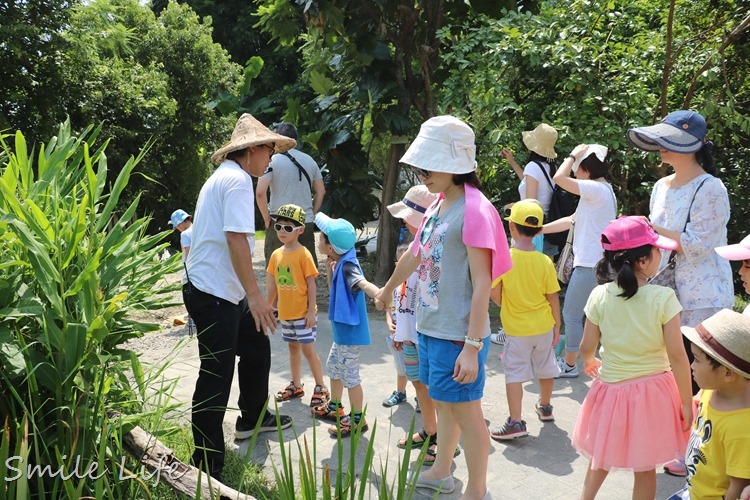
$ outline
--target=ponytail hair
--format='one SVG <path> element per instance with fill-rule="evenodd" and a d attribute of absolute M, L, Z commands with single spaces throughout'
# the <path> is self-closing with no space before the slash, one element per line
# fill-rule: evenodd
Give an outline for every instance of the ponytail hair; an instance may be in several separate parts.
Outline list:
<path fill-rule="evenodd" d="M 713 147 L 713 143 L 710 141 L 706 141 L 703 145 L 700 150 L 695 153 L 696 160 L 703 169 L 708 173 L 715 177 L 716 177 L 718 172 L 715 163 L 714 159 L 710 152 Z"/>
<path fill-rule="evenodd" d="M 639 260 L 650 256 L 653 248 L 652 245 L 647 244 L 631 249 L 617 251 L 605 250 L 603 258 L 598 262 L 595 269 L 596 273 L 597 281 L 601 284 L 614 281 L 623 291 L 619 296 L 628 299 L 634 296 L 637 292 L 639 288 L 637 278 L 634 271 L 634 266 Z M 608 243 L 606 236 L 602 235 L 602 240 Z"/>

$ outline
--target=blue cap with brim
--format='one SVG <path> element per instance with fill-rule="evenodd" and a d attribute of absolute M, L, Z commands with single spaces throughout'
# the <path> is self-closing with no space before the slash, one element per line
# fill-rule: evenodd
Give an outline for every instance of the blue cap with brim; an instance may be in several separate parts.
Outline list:
<path fill-rule="evenodd" d="M 336 253 L 343 255 L 355 246 L 356 239 L 356 232 L 354 226 L 348 221 L 341 218 L 337 219 L 333 219 L 322 213 L 318 212 L 315 217 L 315 223 L 320 230 L 327 236 L 329 242 Z"/>
<path fill-rule="evenodd" d="M 672 152 L 683 154 L 688 154 L 697 152 L 704 146 L 707 129 L 705 119 L 697 112 L 690 110 L 680 110 L 668 114 L 661 123 L 651 126 L 634 128 L 627 131 L 626 137 L 635 147 L 647 151 L 658 151 L 662 149 Z"/>
<path fill-rule="evenodd" d="M 187 219 L 192 218 L 188 213 L 181 209 L 178 209 L 173 212 L 170 219 L 168 223 L 175 227 L 176 227 Z"/>

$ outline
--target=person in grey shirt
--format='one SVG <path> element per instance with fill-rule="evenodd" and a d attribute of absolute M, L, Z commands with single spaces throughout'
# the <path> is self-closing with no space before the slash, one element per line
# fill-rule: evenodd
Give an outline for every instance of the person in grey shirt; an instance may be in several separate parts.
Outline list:
<path fill-rule="evenodd" d="M 267 170 L 258 180 L 256 191 L 256 202 L 265 222 L 266 232 L 264 250 L 265 261 L 268 262 L 273 251 L 282 245 L 273 229 L 272 217 L 280 206 L 287 204 L 293 204 L 301 207 L 308 216 L 304 231 L 298 239 L 310 252 L 317 265 L 318 261 L 315 246 L 314 231 L 315 227 L 314 219 L 322 204 L 325 194 L 325 189 L 321 171 L 314 159 L 296 148 L 283 153 L 275 154 Z M 296 140 L 298 136 L 296 128 L 291 123 L 281 122 L 275 126 L 274 132 Z M 270 203 L 267 195 L 270 187 Z"/>

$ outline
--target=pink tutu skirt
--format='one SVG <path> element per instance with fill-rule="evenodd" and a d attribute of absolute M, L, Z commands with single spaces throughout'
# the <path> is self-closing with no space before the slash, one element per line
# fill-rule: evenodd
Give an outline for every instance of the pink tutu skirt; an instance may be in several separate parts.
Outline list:
<path fill-rule="evenodd" d="M 591 461 L 591 469 L 624 469 L 640 472 L 648 471 L 677 457 L 684 456 L 688 436 L 682 431 L 681 414 L 681 401 L 674 377 L 671 371 L 614 383 L 608 383 L 595 379 L 581 407 L 572 437 L 572 443 L 576 450 Z"/>

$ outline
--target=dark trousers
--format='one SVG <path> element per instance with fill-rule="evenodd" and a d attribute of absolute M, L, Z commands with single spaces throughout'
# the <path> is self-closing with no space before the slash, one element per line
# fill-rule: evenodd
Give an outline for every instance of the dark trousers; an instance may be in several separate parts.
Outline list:
<path fill-rule="evenodd" d="M 199 344 L 200 368 L 192 401 L 192 427 L 195 446 L 193 462 L 198 467 L 207 459 L 209 472 L 223 469 L 225 446 L 223 423 L 232 385 L 235 365 L 235 356 L 239 356 L 238 375 L 240 394 L 238 404 L 243 422 L 253 425 L 262 417 L 267 403 L 271 355 L 269 338 L 263 333 L 258 331 L 245 299 L 236 305 L 225 300 L 201 291 L 188 282 L 183 288 L 183 299 L 190 315 L 196 325 Z"/>
<path fill-rule="evenodd" d="M 305 225 L 305 230 L 299 238 L 299 242 L 309 250 L 317 267 L 318 262 L 316 253 L 314 232 L 315 228 L 315 223 L 309 223 Z M 264 254 L 266 265 L 269 262 L 271 255 L 275 249 L 280 248 L 282 244 L 272 226 L 266 230 L 264 244 Z"/>

